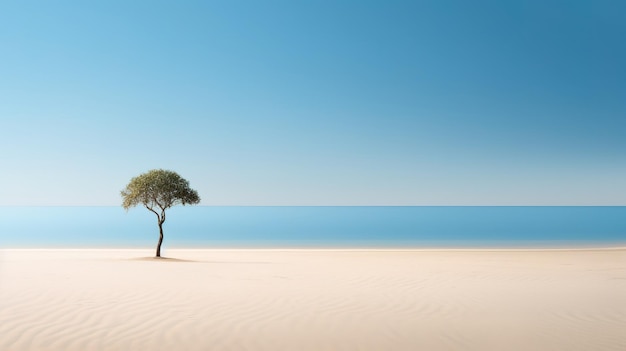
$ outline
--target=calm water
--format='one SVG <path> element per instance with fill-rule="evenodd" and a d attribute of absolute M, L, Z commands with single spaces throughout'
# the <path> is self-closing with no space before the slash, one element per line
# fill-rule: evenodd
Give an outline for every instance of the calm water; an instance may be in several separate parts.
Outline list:
<path fill-rule="evenodd" d="M 165 248 L 207 247 L 392 247 L 407 246 L 430 247 L 485 247 L 611 245 L 626 243 L 626 207 L 177 207 L 169 210 L 165 230 Z M 151 247 L 156 244 L 158 233 L 156 217 L 144 208 L 135 208 L 126 213 L 121 207 L 0 207 L 0 248 L 91 247 Z"/>

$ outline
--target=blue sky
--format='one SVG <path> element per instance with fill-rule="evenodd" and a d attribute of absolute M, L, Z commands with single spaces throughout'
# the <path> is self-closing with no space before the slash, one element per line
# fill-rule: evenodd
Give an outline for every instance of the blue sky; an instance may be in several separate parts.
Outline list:
<path fill-rule="evenodd" d="M 3 1 L 0 8 L 0 205 L 120 205 L 119 192 L 133 176 L 153 168 L 173 169 L 189 180 L 207 205 L 626 205 L 626 5 L 620 1 L 226 1 L 109 1 Z"/>

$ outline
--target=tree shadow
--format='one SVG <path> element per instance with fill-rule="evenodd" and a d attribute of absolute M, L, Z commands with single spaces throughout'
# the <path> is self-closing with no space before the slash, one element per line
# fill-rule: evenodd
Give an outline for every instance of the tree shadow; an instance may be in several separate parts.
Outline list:
<path fill-rule="evenodd" d="M 132 258 L 129 260 L 140 261 L 153 261 L 172 262 L 200 262 L 198 261 L 190 260 L 174 258 L 166 257 L 140 257 L 138 258 Z"/>
<path fill-rule="evenodd" d="M 200 260 L 202 261 L 194 260 L 180 259 L 176 258 L 164 257 L 138 257 L 136 258 L 131 258 L 127 260 L 136 261 L 148 261 L 155 262 L 153 261 L 168 262 L 190 262 L 195 263 L 216 264 L 272 264 L 275 262 L 263 261 L 208 261 Z"/>

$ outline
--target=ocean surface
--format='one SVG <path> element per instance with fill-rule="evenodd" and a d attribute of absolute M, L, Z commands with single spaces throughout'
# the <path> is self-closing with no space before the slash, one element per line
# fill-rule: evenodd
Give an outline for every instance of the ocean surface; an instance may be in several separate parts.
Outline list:
<path fill-rule="evenodd" d="M 201 207 L 179 207 L 169 209 L 164 227 L 165 236 L 164 248 L 257 248 L 324 247 L 338 248 L 401 247 L 451 248 L 474 247 L 602 247 L 626 244 L 626 207 Z M 0 207 L 0 248 L 153 248 L 158 240 L 158 227 L 155 215 L 144 208 L 134 208 L 127 212 L 120 207 Z"/>

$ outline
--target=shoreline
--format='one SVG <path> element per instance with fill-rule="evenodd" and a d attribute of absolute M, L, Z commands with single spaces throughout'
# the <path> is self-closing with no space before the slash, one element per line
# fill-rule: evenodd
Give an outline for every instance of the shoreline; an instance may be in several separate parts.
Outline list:
<path fill-rule="evenodd" d="M 162 250 L 179 252 L 294 252 L 301 251 L 324 252 L 515 252 L 572 251 L 615 251 L 626 250 L 626 244 L 621 244 L 617 246 L 595 246 L 551 247 L 542 246 L 534 247 L 235 247 L 179 248 L 162 248 Z M 127 247 L 119 248 L 112 247 L 104 248 L 91 247 L 85 248 L 54 248 L 45 247 L 41 248 L 0 248 L 0 252 L 5 251 L 15 251 L 26 252 L 30 251 L 53 252 L 70 252 L 85 251 L 89 252 L 110 251 L 154 251 L 154 248 L 131 248 Z"/>

